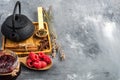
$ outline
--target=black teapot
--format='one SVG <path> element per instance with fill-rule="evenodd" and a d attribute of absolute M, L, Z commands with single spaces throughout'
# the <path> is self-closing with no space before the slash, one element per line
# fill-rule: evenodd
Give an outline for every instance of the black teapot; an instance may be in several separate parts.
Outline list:
<path fill-rule="evenodd" d="M 35 28 L 31 21 L 24 15 L 21 14 L 21 3 L 18 1 L 17 1 L 14 8 L 13 14 L 8 17 L 4 22 L 2 25 L 1 30 L 2 34 L 6 37 L 4 38 L 7 38 L 13 41 L 18 42 L 22 41 L 30 37 L 34 32 Z M 16 14 L 16 9 L 18 5 L 19 7 L 19 14 Z"/>

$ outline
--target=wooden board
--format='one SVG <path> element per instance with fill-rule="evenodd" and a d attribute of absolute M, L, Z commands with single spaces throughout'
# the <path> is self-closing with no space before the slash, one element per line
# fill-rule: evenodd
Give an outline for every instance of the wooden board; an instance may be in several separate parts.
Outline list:
<path fill-rule="evenodd" d="M 33 35 L 29 38 L 28 39 L 21 42 L 14 42 L 8 39 L 4 38 L 4 37 L 3 35 L 2 47 L 3 51 L 5 49 L 13 50 L 12 51 L 16 52 L 16 54 L 20 55 L 18 56 L 26 55 L 31 51 L 37 52 L 36 53 L 41 51 L 46 53 L 47 54 L 51 54 L 52 50 L 51 39 L 50 41 L 50 36 L 47 23 L 45 21 L 44 23 L 44 27 L 48 32 L 48 36 L 47 37 L 43 39 L 44 38 L 39 38 L 35 36 L 35 33 L 38 29 L 38 22 L 33 22 L 35 29 L 35 31 Z M 44 41 L 44 45 L 43 43 Z"/>

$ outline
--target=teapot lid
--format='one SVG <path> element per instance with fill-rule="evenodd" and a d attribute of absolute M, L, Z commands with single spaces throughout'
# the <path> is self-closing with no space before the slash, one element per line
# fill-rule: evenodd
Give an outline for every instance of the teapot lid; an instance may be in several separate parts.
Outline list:
<path fill-rule="evenodd" d="M 28 20 L 29 19 L 25 16 L 21 14 L 17 14 L 15 15 L 14 28 L 17 29 L 22 28 L 26 26 L 27 26 Z M 8 17 L 5 22 L 5 25 L 9 27 L 9 28 L 13 28 L 13 22 L 12 21 L 13 15 L 12 15 Z"/>

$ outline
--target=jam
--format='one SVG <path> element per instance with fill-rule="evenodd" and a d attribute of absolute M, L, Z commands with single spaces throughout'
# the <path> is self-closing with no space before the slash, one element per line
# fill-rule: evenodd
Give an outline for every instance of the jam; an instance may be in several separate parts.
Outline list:
<path fill-rule="evenodd" d="M 9 55 L 4 55 L 0 56 L 0 74 L 2 74 L 9 73 L 13 71 L 13 67 L 12 67 L 14 63 L 16 60 L 13 56 Z"/>
<path fill-rule="evenodd" d="M 13 52 L 9 50 L 0 50 L 0 80 L 15 80 L 20 73 L 21 69 L 20 71 L 20 64 L 18 60 L 18 56 Z"/>

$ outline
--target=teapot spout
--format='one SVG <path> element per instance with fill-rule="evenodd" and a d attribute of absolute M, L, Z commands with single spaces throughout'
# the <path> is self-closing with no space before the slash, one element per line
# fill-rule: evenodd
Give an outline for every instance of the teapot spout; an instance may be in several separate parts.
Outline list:
<path fill-rule="evenodd" d="M 14 32 L 11 34 L 10 33 L 10 38 L 14 41 L 19 41 L 19 35 Z"/>

